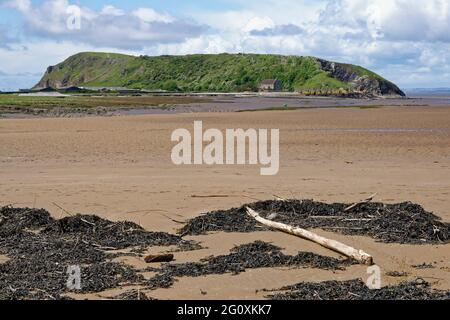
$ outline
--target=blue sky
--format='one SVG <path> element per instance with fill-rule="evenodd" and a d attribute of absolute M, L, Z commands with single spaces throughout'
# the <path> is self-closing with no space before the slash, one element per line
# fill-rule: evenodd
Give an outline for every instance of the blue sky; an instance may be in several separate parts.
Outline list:
<path fill-rule="evenodd" d="M 242 52 L 316 56 L 337 61 L 359 64 L 377 72 L 405 88 L 418 87 L 450 87 L 450 0 L 245 0 L 124 0 L 0 0 L 0 90 L 31 86 L 39 79 L 47 66 L 57 64 L 69 56 L 81 51 L 101 51 L 120 52 L 141 55 Z M 67 23 L 71 17 L 73 22 L 72 27 Z"/>

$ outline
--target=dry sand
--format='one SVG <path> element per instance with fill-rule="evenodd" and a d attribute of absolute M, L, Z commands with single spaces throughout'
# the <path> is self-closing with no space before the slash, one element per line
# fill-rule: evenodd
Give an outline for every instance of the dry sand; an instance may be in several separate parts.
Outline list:
<path fill-rule="evenodd" d="M 92 213 L 115 220 L 132 220 L 151 230 L 174 232 L 181 226 L 166 217 L 185 220 L 211 210 L 234 207 L 259 199 L 272 199 L 274 194 L 286 198 L 305 198 L 330 202 L 355 202 L 377 192 L 377 200 L 389 203 L 407 201 L 418 203 L 450 222 L 450 107 L 385 107 L 373 109 L 309 109 L 293 111 L 155 115 L 66 119 L 14 119 L 0 120 L 0 205 L 28 206 L 48 209 L 56 217 L 63 215 L 58 205 L 71 212 Z M 259 166 L 225 166 L 221 167 L 187 166 L 178 167 L 171 164 L 171 131 L 177 128 L 191 129 L 195 120 L 203 120 L 205 128 L 279 128 L 281 137 L 281 168 L 278 176 L 264 177 L 259 175 Z M 261 298 L 265 295 L 257 290 L 274 288 L 303 281 L 338 279 L 366 278 L 366 268 L 355 265 L 346 271 L 334 272 L 309 269 L 273 269 L 251 270 L 237 276 L 228 275 L 181 279 L 170 289 L 161 289 L 149 293 L 151 297 L 167 299 Z M 404 278 L 383 277 L 383 285 L 421 276 L 438 288 L 450 289 L 450 246 L 380 244 L 369 238 L 318 232 L 372 253 L 383 272 L 404 271 L 410 275 Z M 246 234 L 216 234 L 191 238 L 201 242 L 208 249 L 175 255 L 178 261 L 190 261 L 214 254 L 224 254 L 235 245 L 261 240 L 270 241 L 289 252 L 310 251 L 331 256 L 335 254 L 312 243 L 275 232 Z M 410 266 L 424 263 L 434 263 L 435 269 L 418 270 Z M 223 195 L 219 198 L 202 197 L 209 195 Z"/>

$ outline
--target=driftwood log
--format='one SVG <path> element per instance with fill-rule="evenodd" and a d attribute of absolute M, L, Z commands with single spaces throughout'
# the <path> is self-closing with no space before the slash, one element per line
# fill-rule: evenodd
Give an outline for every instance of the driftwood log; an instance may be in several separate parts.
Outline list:
<path fill-rule="evenodd" d="M 159 255 L 150 255 L 146 256 L 144 260 L 145 260 L 146 263 L 156 263 L 165 262 L 169 262 L 173 261 L 174 257 L 174 255 L 172 254 L 161 254 Z"/>
<path fill-rule="evenodd" d="M 255 211 L 248 207 L 247 208 L 247 212 L 249 216 L 250 216 L 260 223 L 271 228 L 293 235 L 312 241 L 322 246 L 344 255 L 353 259 L 357 261 L 362 264 L 369 265 L 373 265 L 373 257 L 361 250 L 358 250 L 337 241 L 325 238 L 307 230 L 268 220 L 263 218 Z"/>

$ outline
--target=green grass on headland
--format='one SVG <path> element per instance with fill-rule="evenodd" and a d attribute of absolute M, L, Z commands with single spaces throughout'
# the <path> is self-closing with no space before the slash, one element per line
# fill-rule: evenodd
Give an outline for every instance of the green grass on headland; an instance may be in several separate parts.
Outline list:
<path fill-rule="evenodd" d="M 137 57 L 133 56 L 104 53 L 94 53 L 88 52 L 74 55 L 58 65 L 51 67 L 40 82 L 38 87 L 45 87 L 49 85 L 55 87 L 73 86 L 96 87 L 124 87 L 133 89 L 164 90 L 171 92 L 232 92 L 257 91 L 262 79 L 278 79 L 281 83 L 283 91 L 296 91 L 326 89 L 332 90 L 343 89 L 351 89 L 352 83 L 336 79 L 328 72 L 323 70 L 314 57 L 290 56 L 259 54 L 231 54 L 172 56 L 160 56 L 156 57 L 144 56 Z M 388 81 L 370 71 L 356 65 L 334 64 L 360 76 L 368 76 L 388 85 Z"/>

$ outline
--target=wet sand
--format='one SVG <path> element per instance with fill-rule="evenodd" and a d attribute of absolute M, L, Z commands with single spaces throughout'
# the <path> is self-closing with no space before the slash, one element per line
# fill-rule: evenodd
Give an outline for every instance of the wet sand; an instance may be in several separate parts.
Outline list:
<path fill-rule="evenodd" d="M 293 110 L 298 109 L 325 108 L 357 108 L 404 107 L 440 107 L 450 105 L 450 95 L 446 94 L 440 95 L 413 95 L 406 97 L 364 98 L 349 98 L 304 96 L 291 93 L 262 93 L 218 94 L 167 95 L 129 96 L 114 97 L 108 96 L 102 97 L 70 96 L 74 105 L 58 101 L 47 105 L 47 112 L 41 112 L 42 106 L 33 107 L 26 104 L 21 106 L 22 109 L 16 110 L 10 106 L 0 106 L 0 118 L 9 119 L 49 118 L 54 117 L 89 117 L 93 115 L 109 116 L 140 115 L 164 115 L 188 113 L 213 113 L 255 111 L 281 109 Z M 79 112 L 80 108 L 85 110 Z"/>
<path fill-rule="evenodd" d="M 167 114 L 201 112 L 227 112 L 250 111 L 279 108 L 303 109 L 314 108 L 345 108 L 349 107 L 376 108 L 386 106 L 430 107 L 443 106 L 450 105 L 450 96 L 445 94 L 440 96 L 428 95 L 414 95 L 407 97 L 369 98 L 348 98 L 326 97 L 309 97 L 286 93 L 262 93 L 258 94 L 224 94 L 201 96 L 198 97 L 210 99 L 210 101 L 203 101 L 199 103 L 180 103 L 172 105 L 167 108 L 159 108 L 123 110 L 115 113 L 122 115 L 159 114 Z"/>
<path fill-rule="evenodd" d="M 274 195 L 286 198 L 305 198 L 329 202 L 355 202 L 377 192 L 377 200 L 389 203 L 408 201 L 417 202 L 450 223 L 450 107 L 414 107 L 312 109 L 235 113 L 200 113 L 64 119 L 0 119 L 0 205 L 28 206 L 48 209 L 56 218 L 65 215 L 59 207 L 74 213 L 93 213 L 114 220 L 132 220 L 151 230 L 175 232 L 180 225 L 170 220 L 185 220 L 211 210 L 235 207 L 256 200 L 272 199 Z M 191 129 L 195 120 L 203 120 L 204 128 L 279 128 L 281 139 L 281 168 L 278 176 L 264 177 L 259 175 L 259 166 L 173 166 L 170 159 L 171 148 L 170 135 L 175 128 Z M 147 294 L 162 299 L 263 298 L 264 294 L 256 290 L 275 288 L 299 282 L 338 279 L 366 278 L 366 267 L 356 266 L 336 273 L 312 269 L 271 269 L 251 270 L 237 276 L 230 275 L 180 279 L 171 289 L 160 289 Z M 373 239 L 317 231 L 327 236 L 372 253 L 384 273 L 391 271 L 405 271 L 409 276 L 402 278 L 383 277 L 383 285 L 422 276 L 437 288 L 450 289 L 450 245 L 430 245 L 418 246 L 376 243 Z M 210 255 L 224 254 L 235 245 L 261 240 L 269 241 L 284 248 L 286 252 L 309 251 L 331 256 L 335 254 L 312 243 L 276 232 L 244 234 L 216 234 L 190 238 L 201 242 L 208 249 L 176 254 L 177 261 L 193 261 Z M 410 266 L 424 263 L 434 263 L 435 269 L 418 270 Z M 209 195 L 222 195 L 218 199 Z M 129 261 L 136 265 L 142 261 Z"/>

